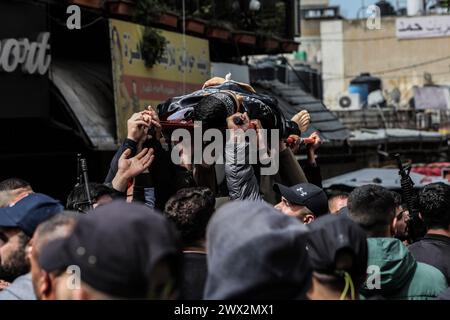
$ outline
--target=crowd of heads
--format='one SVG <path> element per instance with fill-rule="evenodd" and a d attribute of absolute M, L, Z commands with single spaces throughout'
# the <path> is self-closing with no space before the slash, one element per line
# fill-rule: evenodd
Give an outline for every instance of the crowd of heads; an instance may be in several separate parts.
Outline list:
<path fill-rule="evenodd" d="M 412 209 L 399 190 L 391 191 L 375 183 L 348 190 L 324 190 L 315 152 L 322 142 L 319 133 L 313 132 L 305 144 L 307 163 L 301 166 L 293 154 L 300 151 L 302 137 L 293 135 L 270 143 L 279 145 L 279 170 L 275 175 L 265 176 L 258 172 L 264 165 L 233 162 L 234 153 L 225 150 L 227 160 L 221 173 L 219 166 L 187 163 L 174 164 L 169 157 L 171 140 L 165 141 L 158 113 L 150 108 L 131 116 L 127 123 L 128 135 L 113 158 L 104 183 L 90 183 L 81 179 L 63 203 L 34 189 L 24 180 L 12 178 L 0 182 L 0 299 L 83 300 L 108 299 L 336 299 L 435 299 L 447 289 L 450 276 L 450 186 L 442 183 L 429 184 L 417 193 L 419 207 Z M 227 126 L 231 130 L 250 128 L 247 110 L 242 115 L 243 97 L 228 90 L 201 97 L 191 116 L 213 127 Z M 255 114 L 269 114 L 271 120 L 284 120 L 286 126 L 296 127 L 293 132 L 304 132 L 309 125 L 310 115 L 302 110 L 290 120 L 284 119 L 274 107 L 258 103 Z M 426 226 L 427 234 L 421 239 L 411 238 L 412 221 Z M 251 119 L 258 136 L 264 120 Z M 246 123 L 245 127 L 230 120 L 234 115 Z M 193 150 L 180 148 L 180 158 Z M 226 79 L 213 78 L 211 84 L 223 83 Z M 265 147 L 263 140 L 258 139 L 258 149 Z M 163 142 L 169 145 L 169 151 L 163 148 Z M 290 137 L 295 142 L 288 146 Z"/>
<path fill-rule="evenodd" d="M 395 225 L 401 205 L 399 194 L 376 185 L 367 185 L 354 189 L 351 193 L 326 196 L 322 189 L 304 183 L 290 188 L 276 184 L 275 189 L 282 197 L 282 201 L 274 207 L 262 201 L 232 201 L 216 209 L 216 200 L 212 191 L 205 187 L 182 188 L 168 200 L 163 213 L 139 203 L 130 203 L 116 199 L 113 191 L 108 186 L 92 184 L 92 197 L 99 206 L 89 209 L 84 207 L 85 195 L 78 185 L 66 200 L 66 209 L 56 200 L 33 191 L 29 184 L 19 179 L 10 179 L 0 183 L 1 191 L 4 202 L 0 214 L 0 277 L 4 291 L 20 278 L 29 273 L 35 298 L 44 300 L 65 299 L 175 299 L 183 297 L 183 283 L 189 275 L 183 274 L 183 256 L 196 248 L 204 254 L 207 272 L 203 276 L 204 286 L 198 294 L 205 299 L 359 299 L 362 292 L 367 296 L 368 264 L 372 261 L 370 239 L 395 239 L 396 233 Z M 450 232 L 450 215 L 448 209 L 450 187 L 441 183 L 427 185 L 419 194 L 422 217 L 428 229 L 443 229 Z M 334 197 L 348 198 L 347 213 L 331 212 L 328 208 Z M 299 200 L 293 191 L 309 193 L 310 197 Z"/>

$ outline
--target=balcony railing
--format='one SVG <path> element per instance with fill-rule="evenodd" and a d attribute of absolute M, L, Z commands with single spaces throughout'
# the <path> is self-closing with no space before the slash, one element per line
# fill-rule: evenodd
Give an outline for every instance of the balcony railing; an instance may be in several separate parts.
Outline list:
<path fill-rule="evenodd" d="M 438 131 L 445 134 L 450 134 L 450 110 L 439 110 L 417 111 L 412 109 L 404 110 L 397 110 L 392 108 L 378 109 L 368 109 L 345 111 L 339 111 L 333 110 L 333 112 L 341 121 L 346 127 L 352 130 L 363 128 L 371 129 L 390 128 L 413 129 L 415 130 Z"/>

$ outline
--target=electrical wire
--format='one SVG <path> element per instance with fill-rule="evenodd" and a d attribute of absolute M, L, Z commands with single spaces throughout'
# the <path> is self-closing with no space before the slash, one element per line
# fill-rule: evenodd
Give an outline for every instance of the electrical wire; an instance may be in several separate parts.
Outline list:
<path fill-rule="evenodd" d="M 86 24 L 83 24 L 80 29 L 85 29 L 93 25 L 99 21 L 104 19 L 104 17 L 99 17 Z M 65 27 L 67 26 L 67 24 L 66 22 L 62 22 L 56 18 L 52 17 L 49 13 L 48 16 L 51 20 L 55 22 L 59 25 Z"/>
<path fill-rule="evenodd" d="M 445 56 L 447 57 L 444 57 L 427 61 L 420 63 L 418 63 L 407 66 L 396 68 L 379 71 L 375 72 L 378 74 L 390 73 L 393 72 L 405 70 L 422 66 L 439 62 L 443 61 L 448 60 L 450 59 L 450 56 Z"/>
<path fill-rule="evenodd" d="M 183 94 L 186 94 L 186 75 L 187 61 L 187 57 L 186 38 L 186 19 L 185 0 L 182 0 L 182 6 L 183 26 L 182 30 L 183 36 L 183 60 L 184 62 L 183 63 L 185 64 L 183 68 Z"/>
<path fill-rule="evenodd" d="M 397 39 L 397 37 L 395 36 L 385 36 L 387 37 L 382 37 L 362 38 L 338 39 L 326 38 L 308 39 L 304 39 L 300 38 L 300 41 L 307 42 L 305 41 L 311 42 L 315 41 L 316 42 L 343 42 L 341 43 L 350 42 L 365 42 L 369 41 L 386 40 L 390 40 Z"/>
<path fill-rule="evenodd" d="M 63 22 L 59 19 L 54 17 L 50 14 L 50 5 L 56 5 L 56 4 L 60 5 L 60 3 L 55 1 L 49 0 L 34 0 L 37 2 L 46 5 L 47 9 L 47 13 L 46 14 L 48 18 L 49 18 L 57 24 L 61 26 L 66 27 L 67 26 L 67 22 Z M 89 27 L 93 25 L 99 21 L 105 19 L 105 17 L 101 16 L 100 16 L 88 23 L 82 24 L 81 29 L 84 29 Z M 105 4 L 105 0 L 103 0 L 102 3 L 102 8 Z"/>
<path fill-rule="evenodd" d="M 427 65 L 448 60 L 450 60 L 450 56 L 440 58 L 426 61 L 420 63 L 416 63 L 411 65 L 400 67 L 371 72 L 372 74 L 377 75 L 383 75 L 387 73 L 397 72 L 400 71 L 407 70 Z M 323 73 L 322 75 L 326 76 L 328 75 L 333 76 L 337 76 L 334 78 L 326 78 L 323 80 L 338 80 L 352 78 L 359 76 L 360 75 L 349 75 L 339 76 L 339 75 Z"/>

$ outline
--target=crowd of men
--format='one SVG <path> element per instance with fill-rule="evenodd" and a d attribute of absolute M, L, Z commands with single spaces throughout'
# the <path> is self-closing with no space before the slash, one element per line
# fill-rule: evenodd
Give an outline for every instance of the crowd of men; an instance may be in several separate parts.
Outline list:
<path fill-rule="evenodd" d="M 10 178 L 0 182 L 0 300 L 186 299 L 306 299 L 310 300 L 405 299 L 450 299 L 450 186 L 442 183 L 429 184 L 418 192 L 420 218 L 428 231 L 424 237 L 413 242 L 408 235 L 409 214 L 401 194 L 377 185 L 366 185 L 349 192 L 328 192 L 324 191 L 316 153 L 322 142 L 320 133 L 314 132 L 306 145 L 299 136 L 308 126 L 310 118 L 307 112 L 299 112 L 290 121 L 279 115 L 273 99 L 256 93 L 250 86 L 214 77 L 207 82 L 201 92 L 165 102 L 156 110 L 149 108 L 131 116 L 128 122 L 128 135 L 113 158 L 105 182 L 76 185 L 63 203 L 34 189 L 29 183 L 19 178 Z M 221 171 L 219 166 L 182 162 L 175 165 L 170 156 L 171 150 L 179 141 L 170 141 L 170 131 L 163 124 L 168 120 L 172 129 L 179 123 L 185 126 L 189 120 L 202 121 L 205 128 L 219 128 L 234 131 L 256 130 L 257 134 L 264 128 L 285 130 L 279 142 L 279 172 L 268 177 L 259 174 L 260 166 L 236 162 L 236 153 L 225 152 L 226 161 Z M 307 155 L 306 165 L 301 166 L 294 155 L 303 152 Z M 229 139 L 239 139 L 233 133 Z M 243 141 L 244 150 L 250 144 Z"/>

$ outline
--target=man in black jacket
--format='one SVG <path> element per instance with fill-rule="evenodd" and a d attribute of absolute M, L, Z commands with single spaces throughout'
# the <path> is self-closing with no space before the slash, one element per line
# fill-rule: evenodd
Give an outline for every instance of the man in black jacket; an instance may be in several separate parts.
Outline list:
<path fill-rule="evenodd" d="M 166 202 L 178 189 L 185 187 L 191 187 L 195 185 L 191 171 L 185 169 L 184 167 L 175 165 L 170 158 L 170 153 L 164 150 L 159 140 L 159 120 L 156 114 L 151 108 L 132 115 L 128 121 L 128 133 L 127 137 L 119 148 L 111 161 L 110 168 L 106 178 L 105 183 L 111 186 L 117 191 L 126 193 L 127 198 L 132 198 L 132 201 L 138 201 L 146 203 L 148 206 L 157 208 L 163 210 Z M 133 175 L 126 174 L 126 179 L 122 179 L 119 168 L 121 162 L 126 161 L 130 169 L 136 161 L 136 167 L 139 167 L 137 162 L 141 163 L 140 170 L 126 170 L 133 171 Z M 148 132 L 153 126 L 155 129 L 154 136 L 149 137 Z M 121 180 L 134 181 L 130 189 L 126 181 L 122 182 Z"/>
<path fill-rule="evenodd" d="M 206 235 L 206 229 L 209 221 L 215 210 L 216 201 L 213 192 L 207 188 L 198 187 L 186 188 L 178 190 L 176 194 L 169 199 L 164 210 L 164 215 L 174 222 L 181 236 L 183 255 L 183 267 L 180 292 L 180 298 L 184 300 L 201 300 L 203 296 L 205 283 L 207 278 Z"/>
<path fill-rule="evenodd" d="M 414 243 L 408 247 L 413 256 L 419 261 L 433 266 L 440 270 L 446 278 L 448 283 L 450 283 L 450 192 L 450 186 L 443 183 L 433 183 L 424 187 L 419 196 L 421 216 L 427 228 L 427 233 L 422 240 Z"/>

